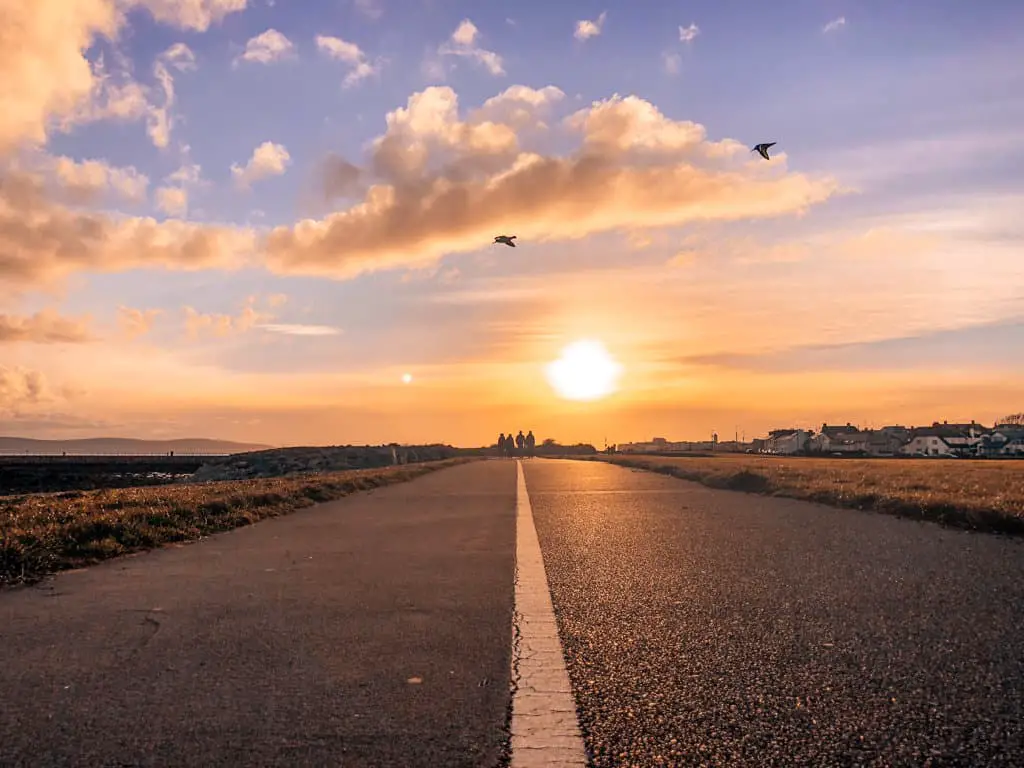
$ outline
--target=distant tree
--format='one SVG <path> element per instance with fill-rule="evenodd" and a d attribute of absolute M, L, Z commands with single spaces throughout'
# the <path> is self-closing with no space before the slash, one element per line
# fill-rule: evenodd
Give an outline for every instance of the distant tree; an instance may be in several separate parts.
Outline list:
<path fill-rule="evenodd" d="M 1006 425 L 1019 426 L 1024 425 L 1024 412 L 1009 415 L 997 421 L 997 425 Z"/>

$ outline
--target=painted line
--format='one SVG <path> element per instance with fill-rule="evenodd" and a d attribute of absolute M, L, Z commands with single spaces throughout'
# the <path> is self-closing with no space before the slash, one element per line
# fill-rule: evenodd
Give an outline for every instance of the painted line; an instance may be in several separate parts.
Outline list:
<path fill-rule="evenodd" d="M 585 768 L 587 759 L 553 609 L 545 568 L 534 522 L 521 461 L 517 461 L 517 525 L 516 548 L 515 615 L 513 646 L 513 674 L 515 683 L 511 725 L 511 768 Z"/>

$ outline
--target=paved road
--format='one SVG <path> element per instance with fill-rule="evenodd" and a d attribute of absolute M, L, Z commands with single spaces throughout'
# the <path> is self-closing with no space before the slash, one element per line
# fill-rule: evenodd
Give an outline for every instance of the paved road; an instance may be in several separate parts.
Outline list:
<path fill-rule="evenodd" d="M 590 766 L 1019 766 L 1024 752 L 1024 543 L 877 515 L 707 489 L 672 478 L 593 462 L 523 461 L 530 505 L 519 504 L 519 573 L 514 577 L 517 475 L 514 462 L 493 461 L 464 465 L 205 540 L 59 576 L 47 586 L 0 594 L 0 766 L 56 765 L 482 767 L 500 764 L 508 733 L 510 657 L 515 656 L 518 712 L 525 712 L 517 755 L 544 766 L 544 740 L 565 740 L 572 707 L 563 703 L 546 731 L 541 714 L 563 656 Z M 516 652 L 510 649 L 514 580 L 521 619 Z M 542 563 L 551 587 L 550 607 L 536 590 Z"/>
<path fill-rule="evenodd" d="M 514 566 L 516 475 L 514 462 L 466 464 L 181 547 L 170 548 L 59 576 L 48 587 L 0 593 L 0 766 L 410 766 L 489 766 L 499 760 L 506 740 Z"/>
<path fill-rule="evenodd" d="M 1024 546 L 1022 542 L 942 529 L 935 525 L 784 500 L 713 491 L 680 480 L 597 463 L 526 462 L 526 479 L 586 746 L 594 766 L 1024 766 Z"/>

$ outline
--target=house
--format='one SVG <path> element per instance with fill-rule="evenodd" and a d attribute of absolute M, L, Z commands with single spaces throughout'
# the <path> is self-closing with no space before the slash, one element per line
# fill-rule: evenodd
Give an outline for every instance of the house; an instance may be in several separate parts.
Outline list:
<path fill-rule="evenodd" d="M 900 425 L 893 425 L 880 428 L 877 432 L 887 435 L 899 440 L 900 445 L 906 442 L 910 439 L 911 429 Z"/>
<path fill-rule="evenodd" d="M 1012 426 L 998 426 L 988 433 L 983 435 L 977 449 L 977 455 L 982 456 L 1015 456 L 1024 453 L 1024 427 Z"/>
<path fill-rule="evenodd" d="M 931 456 L 974 456 L 985 443 L 982 433 L 984 428 L 977 424 L 940 424 L 936 422 L 932 427 L 913 429 L 909 441 L 902 447 L 901 452 L 906 455 Z"/>
<path fill-rule="evenodd" d="M 844 426 L 831 426 L 823 424 L 821 430 L 814 437 L 811 442 L 811 451 L 826 453 L 866 453 L 868 449 L 868 438 L 866 433 L 860 431 L 858 427 L 848 423 Z"/>
<path fill-rule="evenodd" d="M 904 443 L 904 439 L 897 433 L 883 430 L 870 430 L 863 433 L 866 437 L 865 446 L 865 451 L 869 456 L 876 457 L 890 457 L 898 454 L 901 448 Z"/>
<path fill-rule="evenodd" d="M 771 431 L 765 443 L 764 452 L 773 454 L 791 455 L 805 451 L 812 435 L 808 430 L 798 429 L 780 429 Z"/>

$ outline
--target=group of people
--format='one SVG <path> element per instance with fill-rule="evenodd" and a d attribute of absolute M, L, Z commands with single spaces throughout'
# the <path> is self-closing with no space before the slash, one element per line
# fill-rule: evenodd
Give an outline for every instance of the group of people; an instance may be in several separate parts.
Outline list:
<path fill-rule="evenodd" d="M 507 437 L 503 432 L 499 436 L 497 446 L 500 455 L 507 457 L 526 456 L 530 457 L 534 456 L 536 440 L 531 429 L 525 436 L 521 429 L 515 437 L 510 432 Z"/>

